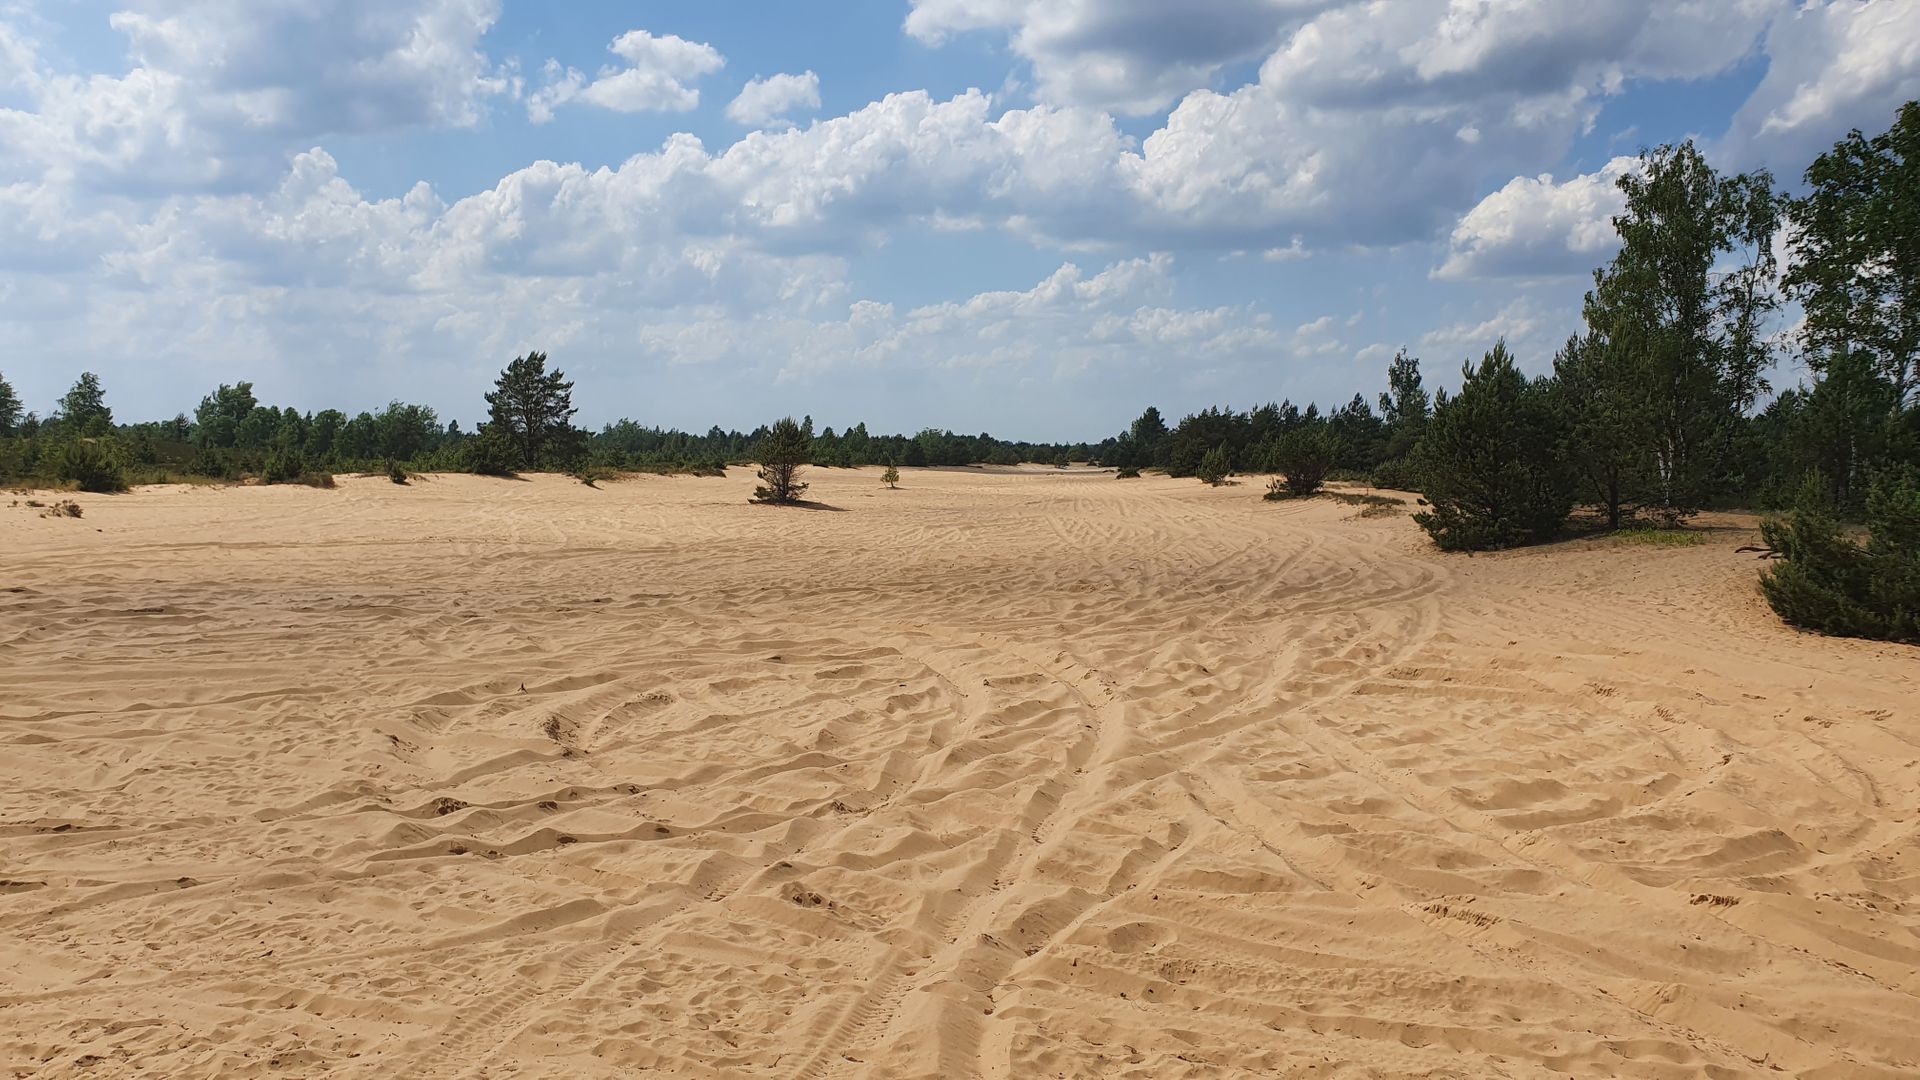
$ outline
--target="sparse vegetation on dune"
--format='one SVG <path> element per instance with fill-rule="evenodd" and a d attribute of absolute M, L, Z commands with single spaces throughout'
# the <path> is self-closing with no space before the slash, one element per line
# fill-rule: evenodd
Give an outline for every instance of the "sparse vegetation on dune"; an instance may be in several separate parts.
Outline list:
<path fill-rule="evenodd" d="M 1783 199 L 1766 172 L 1721 175 L 1691 142 L 1648 150 L 1620 179 L 1619 252 L 1597 272 L 1583 308 L 1586 326 L 1556 353 L 1551 374 L 1529 377 L 1502 340 L 1464 374 L 1458 392 L 1426 388 L 1417 356 L 1395 354 L 1376 406 L 1360 393 L 1330 411 L 1285 400 L 1241 411 L 1210 406 L 1171 424 L 1151 406 L 1123 431 L 1096 444 L 1033 444 L 927 429 L 911 436 L 870 434 L 863 422 L 840 432 L 789 418 L 755 430 L 687 434 L 620 420 L 593 434 L 574 427 L 573 384 L 538 351 L 512 359 L 485 396 L 489 419 L 470 433 L 425 407 L 392 401 L 380 413 L 302 412 L 258 403 L 249 382 L 218 386 L 189 417 L 142 424 L 117 424 L 100 378 L 84 371 L 45 420 L 28 410 L 0 376 L 0 478 L 101 493 L 159 480 L 331 484 L 333 470 L 354 467 L 405 484 L 411 471 L 455 470 L 508 478 L 533 470 L 564 470 L 590 487 L 626 471 L 724 475 L 729 463 L 759 466 L 753 501 L 792 505 L 803 496 L 802 468 L 884 465 L 883 484 L 898 487 L 901 466 L 1092 462 L 1130 480 L 1147 468 L 1220 486 L 1239 473 L 1278 473 L 1267 499 L 1309 498 L 1338 479 L 1420 494 L 1418 521 L 1443 551 L 1481 550 L 1538 542 L 1563 534 L 1576 507 L 1591 507 L 1620 544 L 1686 545 L 1700 540 L 1676 527 L 1707 506 L 1791 509 L 1768 527 L 1787 561 L 1768 578 L 1769 599 L 1794 622 L 1825 627 L 1899 627 L 1912 537 L 1883 478 L 1920 463 L 1920 260 L 1912 252 L 1912 207 L 1920 204 L 1920 103 L 1907 103 L 1882 135 L 1849 134 L 1806 170 L 1806 195 Z M 1807 312 L 1792 336 L 1814 379 L 1768 399 L 1781 288 Z M 1864 521 L 1874 539 L 1851 555 L 1840 523 Z M 1398 513 L 1401 501 L 1360 495 L 1364 516 Z M 1790 259 L 1783 269 L 1774 260 L 1784 222 Z"/>

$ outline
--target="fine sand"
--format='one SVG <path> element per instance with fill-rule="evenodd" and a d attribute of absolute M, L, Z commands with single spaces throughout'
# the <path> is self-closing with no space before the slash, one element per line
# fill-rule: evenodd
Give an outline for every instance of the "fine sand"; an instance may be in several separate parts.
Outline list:
<path fill-rule="evenodd" d="M 591 489 L 560 477 L 344 479 L 340 488 L 169 488 L 78 498 L 82 520 L 0 505 L 0 1076 L 357 1077 L 1892 1076 L 1920 1071 L 1920 649 L 1807 636 L 1780 626 L 1757 595 L 1750 519 L 1719 519 L 1694 548 L 1588 540 L 1476 558 L 1438 555 L 1404 514 L 1372 518 L 1332 501 L 1263 503 L 1261 488 L 1033 469 L 909 471 L 896 492 L 867 472 L 808 470 L 821 509 L 750 507 L 750 479 L 638 478 Z"/>

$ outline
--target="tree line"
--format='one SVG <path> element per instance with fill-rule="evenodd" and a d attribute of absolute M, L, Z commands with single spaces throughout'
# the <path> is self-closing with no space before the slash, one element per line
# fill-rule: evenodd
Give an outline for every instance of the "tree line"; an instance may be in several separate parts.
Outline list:
<path fill-rule="evenodd" d="M 497 475 L 540 470 L 578 472 L 586 469 L 719 474 L 729 465 L 752 463 L 774 430 L 770 424 L 746 432 L 712 427 L 703 435 L 649 426 L 624 418 L 591 432 L 573 426 L 572 385 L 540 352 L 513 359 L 485 397 L 488 419 L 471 429 L 441 419 L 431 407 L 397 401 L 351 416 L 335 408 L 307 412 L 260 402 L 250 381 L 219 385 L 193 410 L 159 422 L 117 423 L 100 378 L 87 371 L 44 417 L 28 411 L 0 372 L 0 482 L 72 484 L 86 490 L 123 491 L 129 484 L 201 479 L 322 482 L 334 472 L 472 472 Z M 890 465 L 911 467 L 1088 461 L 1094 450 L 1085 443 L 1032 443 L 927 429 L 913 435 L 870 434 L 865 424 L 817 431 L 809 417 L 799 424 L 808 442 L 808 464 L 831 467 Z"/>
<path fill-rule="evenodd" d="M 117 425 L 98 377 L 85 372 L 45 419 L 29 413 L 0 376 L 0 478 L 60 481 L 97 491 L 178 473 L 327 483 L 329 470 L 383 468 L 399 482 L 413 469 L 502 474 L 535 469 L 639 469 L 707 472 L 758 459 L 768 501 L 798 499 L 798 466 L 914 466 L 1091 461 L 1136 477 L 1144 467 L 1218 483 L 1234 472 L 1279 473 L 1274 495 L 1304 497 L 1339 475 L 1423 495 L 1418 522 L 1444 550 L 1491 549 L 1555 538 L 1584 505 L 1604 527 L 1679 526 L 1703 509 L 1735 506 L 1784 512 L 1768 523 L 1767 540 L 1785 560 L 1766 579 L 1773 606 L 1801 626 L 1920 640 L 1920 235 L 1920 103 L 1908 102 L 1882 134 L 1850 133 L 1805 170 L 1805 195 L 1784 196 L 1766 171 L 1721 175 L 1691 141 L 1647 150 L 1619 183 L 1626 206 L 1613 220 L 1621 245 L 1585 294 L 1583 328 L 1556 351 L 1549 373 L 1528 377 L 1503 340 L 1463 367 L 1458 392 L 1426 391 L 1419 359 L 1402 350 L 1387 368 L 1387 391 L 1322 412 L 1316 403 L 1204 409 L 1171 425 L 1151 406 L 1125 430 L 1095 445 L 1026 443 L 926 429 L 915 435 L 871 435 L 864 424 L 815 432 L 811 419 L 697 435 L 620 420 L 592 433 L 573 427 L 572 384 L 537 351 L 512 360 L 485 398 L 489 418 L 470 433 L 423 406 L 393 402 L 378 413 L 307 412 L 259 403 L 249 382 L 215 388 L 189 418 Z M 1810 382 L 1774 394 L 1766 375 L 1785 349 L 1805 360 Z M 1776 331 L 1782 305 L 1791 299 L 1805 316 L 1787 332 Z M 1864 524 L 1868 538 L 1857 544 L 1841 522 Z M 1786 266 L 1774 253 L 1784 235 Z"/>
<path fill-rule="evenodd" d="M 1458 392 L 1426 394 L 1416 357 L 1396 356 L 1377 413 L 1361 395 L 1326 416 L 1285 402 L 1241 412 L 1210 408 L 1169 427 L 1153 408 L 1100 448 L 1114 462 L 1218 482 L 1232 471 L 1279 472 L 1276 495 L 1307 495 L 1340 470 L 1380 486 L 1418 491 L 1427 508 L 1415 518 L 1443 550 L 1482 550 L 1553 539 L 1584 505 L 1604 528 L 1679 526 L 1702 510 L 1718 506 L 1781 511 L 1764 532 L 1779 563 L 1764 579 L 1774 609 L 1798 625 L 1836 632 L 1920 642 L 1920 191 L 1920 103 L 1909 102 L 1879 136 L 1853 131 L 1806 169 L 1804 196 L 1782 196 L 1765 170 L 1722 176 L 1690 142 L 1648 150 L 1619 182 L 1626 207 L 1612 220 L 1621 244 L 1611 262 L 1596 270 L 1583 306 L 1584 328 L 1556 351 L 1550 373 L 1528 377 L 1503 340 L 1463 369 Z M 1788 348 L 1804 359 L 1812 380 L 1774 395 L 1765 375 Z M 1805 315 L 1797 326 L 1776 333 L 1779 311 L 1791 299 Z M 1848 521 L 1865 525 L 1864 543 L 1840 525 Z M 1784 236 L 1787 261 L 1780 267 L 1774 241 Z"/>

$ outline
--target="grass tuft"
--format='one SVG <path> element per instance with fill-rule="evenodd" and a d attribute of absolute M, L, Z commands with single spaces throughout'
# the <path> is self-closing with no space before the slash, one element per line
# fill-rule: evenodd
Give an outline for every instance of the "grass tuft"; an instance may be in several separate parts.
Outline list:
<path fill-rule="evenodd" d="M 1680 529 L 1635 528 L 1616 531 L 1608 535 L 1615 543 L 1625 545 L 1669 546 L 1673 547 L 1701 545 L 1707 542 L 1708 537 L 1702 532 Z"/>

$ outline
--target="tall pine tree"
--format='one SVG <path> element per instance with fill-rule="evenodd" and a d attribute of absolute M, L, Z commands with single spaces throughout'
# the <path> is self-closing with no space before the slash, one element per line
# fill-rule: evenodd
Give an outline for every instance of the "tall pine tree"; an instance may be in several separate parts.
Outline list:
<path fill-rule="evenodd" d="M 513 360 L 498 378 L 495 390 L 484 395 L 490 411 L 490 425 L 515 448 L 520 467 L 535 468 L 551 455 L 549 451 L 565 447 L 572 431 L 570 420 L 577 411 L 571 404 L 572 383 L 559 370 L 547 371 L 547 355 L 536 351 Z"/>

